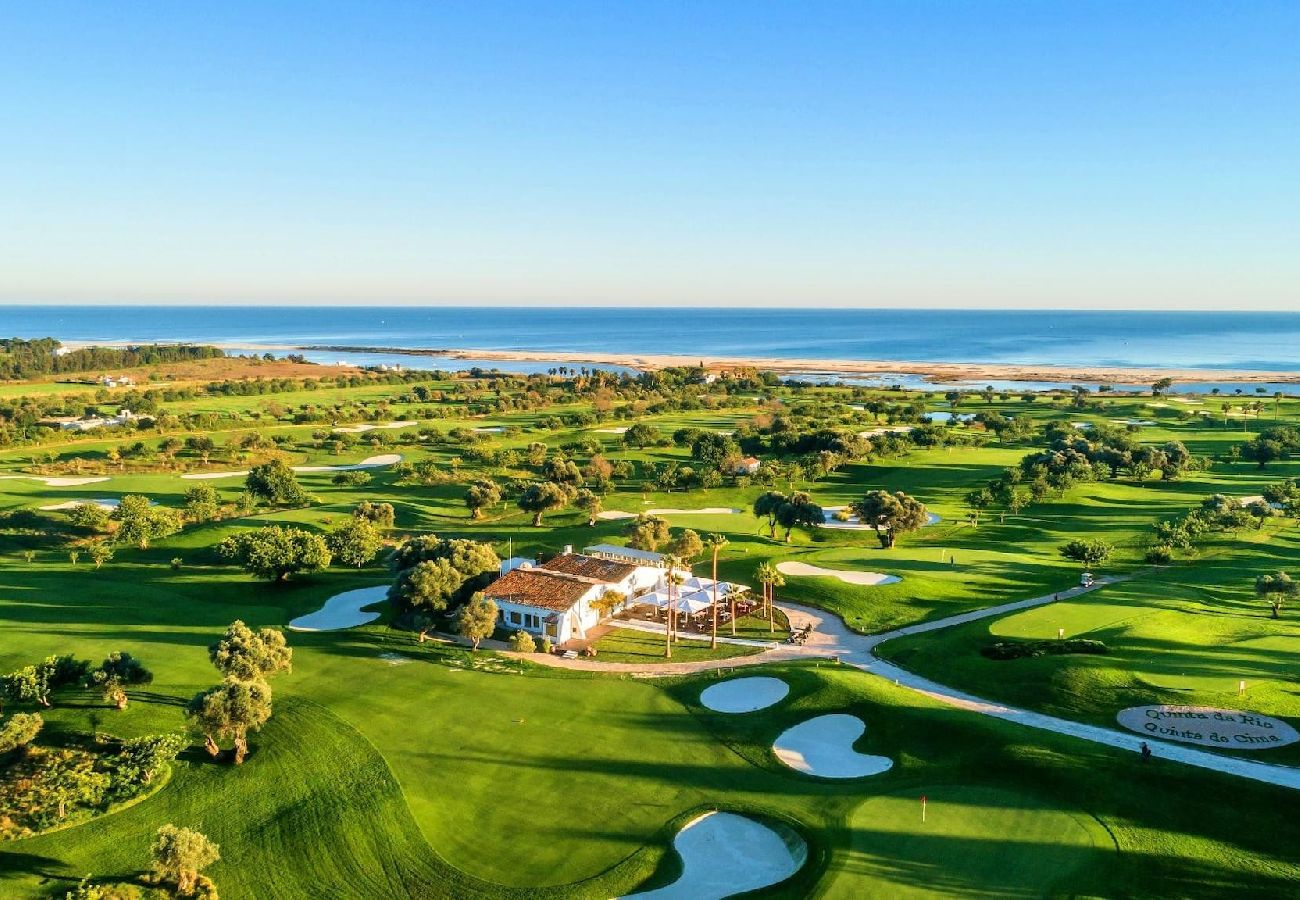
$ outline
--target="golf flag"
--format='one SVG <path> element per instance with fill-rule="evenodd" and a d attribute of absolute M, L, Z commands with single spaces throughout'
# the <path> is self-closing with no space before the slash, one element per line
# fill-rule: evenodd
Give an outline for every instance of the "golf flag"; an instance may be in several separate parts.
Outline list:
<path fill-rule="evenodd" d="M 925 795 L 920 796 L 922 820 L 924 823 L 926 820 L 926 813 L 927 799 Z"/>

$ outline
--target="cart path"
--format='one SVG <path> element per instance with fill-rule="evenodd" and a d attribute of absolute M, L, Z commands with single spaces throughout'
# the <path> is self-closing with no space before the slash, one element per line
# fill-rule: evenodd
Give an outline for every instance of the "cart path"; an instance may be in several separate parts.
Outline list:
<path fill-rule="evenodd" d="M 530 662 L 557 667 L 594 672 L 622 673 L 645 677 L 693 674 L 803 659 L 832 658 L 951 706 L 1014 723 L 1137 753 L 1144 739 L 1155 757 L 1260 782 L 1300 790 L 1300 768 L 1233 757 L 1115 729 L 1080 723 L 987 700 L 935 682 L 877 657 L 874 651 L 882 643 L 900 637 L 934 631 L 1076 597 L 1125 578 L 1105 578 L 1088 587 L 1080 586 L 1054 593 L 912 625 L 877 634 L 863 635 L 852 631 L 839 616 L 824 610 L 791 603 L 776 604 L 787 616 L 793 631 L 812 623 L 814 631 L 805 646 L 782 645 L 765 652 L 738 658 L 662 664 L 603 663 L 593 660 L 525 655 Z"/>

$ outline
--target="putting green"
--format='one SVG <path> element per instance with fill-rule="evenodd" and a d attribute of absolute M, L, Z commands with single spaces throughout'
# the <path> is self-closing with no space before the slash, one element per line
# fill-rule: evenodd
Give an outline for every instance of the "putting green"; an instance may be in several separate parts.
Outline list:
<path fill-rule="evenodd" d="M 830 870 L 824 898 L 962 896 L 1011 897 L 1087 893 L 1088 870 L 1096 871 L 1114 844 L 1109 834 L 1087 814 L 1053 808 L 1030 796 L 998 788 L 936 785 L 873 798 L 858 806 L 850 817 L 851 847 Z M 921 821 L 920 796 L 928 798 L 926 822 Z"/>

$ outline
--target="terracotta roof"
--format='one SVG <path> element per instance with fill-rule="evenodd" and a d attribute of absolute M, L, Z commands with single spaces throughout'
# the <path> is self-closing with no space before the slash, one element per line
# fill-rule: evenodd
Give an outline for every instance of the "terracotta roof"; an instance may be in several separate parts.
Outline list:
<path fill-rule="evenodd" d="M 615 583 L 621 581 L 635 572 L 637 567 L 633 564 L 591 556 L 569 553 L 557 557 L 543 564 L 540 568 L 551 571 L 588 578 L 601 583 Z"/>
<path fill-rule="evenodd" d="M 505 574 L 486 587 L 484 592 L 487 597 L 527 606 L 563 612 L 569 609 L 597 583 L 594 581 L 538 568 L 517 568 Z"/>

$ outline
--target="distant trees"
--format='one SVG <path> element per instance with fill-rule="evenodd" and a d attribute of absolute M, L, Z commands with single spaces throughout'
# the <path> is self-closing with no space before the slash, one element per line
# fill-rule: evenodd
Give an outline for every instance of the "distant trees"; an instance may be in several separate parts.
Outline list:
<path fill-rule="evenodd" d="M 784 541 L 789 542 L 794 527 L 816 528 L 826 523 L 823 509 L 812 501 L 808 494 L 800 491 L 794 491 L 776 510 L 776 523 L 785 529 Z"/>
<path fill-rule="evenodd" d="M 894 548 L 898 535 L 917 531 L 929 521 L 925 504 L 901 491 L 890 493 L 879 489 L 868 493 L 861 499 L 853 503 L 850 508 L 862 523 L 874 527 L 880 546 L 884 549 Z"/>
<path fill-rule="evenodd" d="M 282 460 L 277 459 L 252 467 L 245 479 L 245 488 L 248 493 L 259 501 L 273 506 L 301 506 L 309 503 L 309 498 L 298 482 L 296 475 L 291 468 Z"/>
<path fill-rule="evenodd" d="M 670 539 L 670 529 L 667 520 L 659 516 L 644 513 L 639 515 L 627 526 L 625 533 L 628 539 L 628 546 L 637 549 L 654 552 L 662 545 L 667 544 Z"/>
<path fill-rule="evenodd" d="M 482 639 L 490 637 L 495 629 L 498 616 L 498 608 L 494 601 L 485 597 L 482 592 L 477 592 L 458 610 L 455 620 L 456 633 L 470 641 L 472 650 L 477 650 Z"/>
<path fill-rule="evenodd" d="M 981 513 L 993 505 L 995 501 L 994 493 L 989 488 L 980 488 L 969 491 L 965 496 L 966 507 L 970 510 L 970 515 L 972 526 L 977 528 L 979 524 Z"/>
<path fill-rule="evenodd" d="M 378 529 L 388 529 L 393 527 L 395 523 L 395 511 L 392 503 L 382 502 L 374 502 L 366 500 L 359 503 L 352 513 L 353 517 L 371 522 Z"/>
<path fill-rule="evenodd" d="M 1058 548 L 1061 555 L 1067 559 L 1080 563 L 1084 568 L 1098 567 L 1108 560 L 1115 550 L 1114 545 L 1100 539 L 1092 540 L 1077 540 L 1072 540 Z"/>
<path fill-rule="evenodd" d="M 159 828 L 150 851 L 153 871 L 159 879 L 176 884 L 176 893 L 181 896 L 193 895 L 200 882 L 202 870 L 220 859 L 219 847 L 198 831 L 167 824 Z M 215 890 L 210 890 L 210 896 L 215 897 Z"/>
<path fill-rule="evenodd" d="M 182 526 L 180 515 L 173 509 L 153 505 L 149 498 L 139 495 L 125 495 L 110 517 L 118 523 L 114 537 L 118 542 L 132 544 L 142 550 L 147 549 L 151 542 L 178 532 Z"/>
<path fill-rule="evenodd" d="M 534 527 L 540 527 L 544 513 L 565 507 L 573 497 L 567 487 L 551 482 L 534 482 L 527 487 L 516 501 L 521 510 L 531 513 L 533 517 L 532 523 Z"/>
<path fill-rule="evenodd" d="M 333 527 L 326 536 L 325 542 L 333 558 L 343 564 L 359 568 L 373 561 L 383 546 L 383 539 L 376 527 L 366 518 L 352 517 Z"/>
<path fill-rule="evenodd" d="M 1255 581 L 1255 593 L 1269 603 L 1271 608 L 1271 617 L 1275 619 L 1280 618 L 1280 612 L 1284 602 L 1294 597 L 1299 587 L 1286 572 L 1280 571 L 1274 574 L 1259 575 Z"/>
<path fill-rule="evenodd" d="M 657 445 L 662 439 L 658 429 L 646 423 L 639 422 L 629 427 L 623 436 L 623 443 L 628 446 L 634 446 L 642 450 L 647 446 Z"/>
<path fill-rule="evenodd" d="M 210 485 L 201 483 L 192 486 L 187 489 L 184 496 L 184 508 L 191 521 L 200 523 L 209 521 L 217 516 L 220 508 L 220 498 L 216 489 Z"/>
<path fill-rule="evenodd" d="M 588 526 L 593 528 L 603 507 L 603 497 L 598 493 L 583 487 L 578 491 L 574 500 L 574 505 L 585 512 L 588 517 Z"/>
<path fill-rule="evenodd" d="M 323 536 L 295 527 L 274 525 L 238 533 L 227 537 L 216 546 L 220 556 L 241 566 L 250 574 L 274 582 L 284 582 L 293 574 L 320 570 L 328 566 L 332 558 L 330 549 Z"/>
<path fill-rule="evenodd" d="M 1300 448 L 1300 431 L 1290 427 L 1267 428 L 1254 438 L 1239 447 L 1240 458 L 1246 461 L 1255 462 L 1261 470 L 1271 462 L 1288 459 Z"/>

